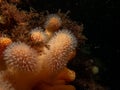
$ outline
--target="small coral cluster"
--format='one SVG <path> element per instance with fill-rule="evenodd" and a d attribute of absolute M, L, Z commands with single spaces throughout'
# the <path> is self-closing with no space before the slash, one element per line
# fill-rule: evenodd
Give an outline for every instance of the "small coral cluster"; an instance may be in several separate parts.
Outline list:
<path fill-rule="evenodd" d="M 76 49 L 79 41 L 76 39 L 80 36 L 73 31 L 71 30 L 73 29 L 75 30 L 79 29 L 80 32 L 79 26 L 72 27 L 75 25 L 70 26 L 71 29 L 66 28 L 71 24 L 69 20 L 68 19 L 69 23 L 61 21 L 66 17 L 60 17 L 63 15 L 57 14 L 51 14 L 46 17 L 43 18 L 46 19 L 40 22 L 39 23 L 36 19 L 36 24 L 34 20 L 33 22 L 34 17 L 39 17 L 41 16 L 36 16 L 32 13 L 28 14 L 22 11 L 17 10 L 16 6 L 13 5 L 6 2 L 2 2 L 4 3 L 0 4 L 1 8 L 0 12 L 2 13 L 0 17 L 2 21 L 4 19 L 3 23 L 1 20 L 0 23 L 1 27 L 0 28 L 2 30 L 0 34 L 0 90 L 75 90 L 74 86 L 67 84 L 70 82 L 74 80 L 75 78 L 75 73 L 74 71 L 67 68 L 67 63 L 74 57 L 76 53 Z M 5 23 L 8 19 L 9 23 Z M 13 8 L 13 11 L 10 9 L 9 8 Z M 28 18 L 24 20 L 27 16 Z M 32 23 L 32 26 L 29 25 Z M 33 18 L 32 15 L 34 16 Z"/>

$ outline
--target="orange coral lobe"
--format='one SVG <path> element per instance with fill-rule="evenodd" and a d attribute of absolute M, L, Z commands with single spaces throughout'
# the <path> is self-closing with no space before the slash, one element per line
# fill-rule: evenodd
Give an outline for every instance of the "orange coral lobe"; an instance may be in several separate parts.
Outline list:
<path fill-rule="evenodd" d="M 7 46 L 12 43 L 12 40 L 10 38 L 6 37 L 0 37 L 0 55 L 1 57 L 2 53 Z"/>
<path fill-rule="evenodd" d="M 61 25 L 61 20 L 59 16 L 55 15 L 50 15 L 48 18 L 47 22 L 46 23 L 46 27 L 45 28 L 49 31 L 51 31 L 58 30 Z"/>
<path fill-rule="evenodd" d="M 64 80 L 68 82 L 70 82 L 74 80 L 75 80 L 75 76 L 76 76 L 74 71 L 67 68 L 64 68 L 61 72 L 57 77 L 57 79 Z"/>
<path fill-rule="evenodd" d="M 49 23 L 47 28 L 54 28 L 58 29 L 60 25 L 58 19 L 54 17 L 50 19 Z"/>

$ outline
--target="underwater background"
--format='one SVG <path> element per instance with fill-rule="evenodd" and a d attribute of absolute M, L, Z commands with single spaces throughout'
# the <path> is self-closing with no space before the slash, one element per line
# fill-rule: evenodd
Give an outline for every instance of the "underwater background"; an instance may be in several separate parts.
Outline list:
<path fill-rule="evenodd" d="M 91 75 L 90 78 L 92 77 L 96 82 L 96 83 L 100 84 L 103 88 L 97 90 L 119 90 L 119 85 L 116 83 L 118 79 L 118 74 L 119 70 L 118 66 L 119 66 L 118 60 L 120 59 L 120 44 L 118 44 L 119 42 L 119 32 L 118 34 L 120 23 L 119 24 L 120 18 L 119 11 L 120 5 L 120 1 L 108 0 L 20 0 L 23 2 L 17 6 L 23 8 L 21 9 L 29 10 L 29 8 L 34 9 L 41 12 L 47 11 L 50 13 L 55 13 L 59 10 L 64 13 L 69 12 L 68 15 L 71 20 L 75 21 L 79 24 L 83 24 L 84 31 L 83 32 L 83 33 L 87 38 L 84 45 L 83 45 L 78 53 L 82 53 L 81 54 L 80 58 L 87 61 L 83 61 L 84 65 L 87 63 L 92 63 L 88 61 L 93 61 L 95 62 L 91 65 L 97 67 L 97 70 L 94 75 L 94 70 L 92 76 Z M 71 84 L 75 85 L 77 90 L 93 90 L 86 87 L 88 86 L 82 87 L 82 83 L 78 84 L 83 76 L 79 76 L 82 72 L 86 75 L 86 71 L 84 71 L 86 67 L 90 67 L 89 66 L 89 64 L 86 64 L 87 66 L 83 67 L 83 69 L 79 68 L 79 66 L 82 65 L 81 63 L 78 65 L 76 62 L 72 62 L 72 61 L 67 65 L 72 69 L 76 71 L 74 72 L 78 72 L 77 75 L 76 80 L 71 83 Z M 84 70 L 82 71 L 79 73 L 79 70 Z M 86 76 L 85 77 L 89 77 L 89 76 L 90 75 Z M 88 73 L 89 74 L 92 72 Z"/>

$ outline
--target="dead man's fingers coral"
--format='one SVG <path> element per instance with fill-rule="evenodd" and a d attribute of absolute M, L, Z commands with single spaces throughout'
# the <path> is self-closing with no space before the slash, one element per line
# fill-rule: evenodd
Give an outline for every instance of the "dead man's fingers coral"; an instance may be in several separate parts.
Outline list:
<path fill-rule="evenodd" d="M 61 30 L 54 35 L 50 40 L 48 43 L 48 44 L 50 47 L 51 48 L 47 49 L 44 50 L 45 54 L 44 54 L 39 57 L 40 61 L 43 60 L 44 66 L 43 66 L 45 70 L 43 71 L 45 71 L 50 74 L 50 73 L 53 74 L 56 72 L 58 72 L 62 70 L 66 65 L 68 61 L 68 58 L 70 58 L 69 55 L 69 53 L 73 51 L 77 46 L 77 41 L 75 37 L 70 31 L 66 30 L 62 29 L 64 30 Z"/>
<path fill-rule="evenodd" d="M 58 31 L 62 23 L 61 19 L 58 15 L 54 14 L 52 14 L 48 16 L 46 21 L 45 24 L 45 31 L 49 38 L 50 37 L 52 36 L 54 32 Z"/>
<path fill-rule="evenodd" d="M 15 42 L 13 43 L 6 48 L 4 52 L 4 59 L 6 64 L 8 68 L 13 69 L 18 71 L 29 72 L 34 71 L 36 68 L 36 61 L 37 61 L 36 59 L 37 55 L 36 51 L 29 46 L 24 43 L 20 42 Z"/>
<path fill-rule="evenodd" d="M 9 76 L 10 74 L 10 80 L 11 82 L 14 86 L 16 90 L 31 90 L 30 88 L 35 84 L 31 82 L 34 82 L 34 77 L 35 79 L 34 73 L 37 72 L 37 52 L 32 48 L 28 45 L 24 43 L 20 42 L 14 42 L 8 46 L 5 50 L 3 54 L 4 54 L 3 60 L 4 60 L 7 67 L 6 71 L 8 74 Z M 15 80 L 13 81 L 11 81 L 11 78 L 12 80 Z M 7 79 L 9 79 L 8 77 Z M 36 80 L 35 81 L 36 83 Z"/>
<path fill-rule="evenodd" d="M 43 31 L 41 27 L 38 27 L 36 28 L 32 30 L 31 29 L 30 35 L 30 39 L 31 39 L 33 43 L 45 43 L 47 41 L 47 37 L 45 33 Z"/>

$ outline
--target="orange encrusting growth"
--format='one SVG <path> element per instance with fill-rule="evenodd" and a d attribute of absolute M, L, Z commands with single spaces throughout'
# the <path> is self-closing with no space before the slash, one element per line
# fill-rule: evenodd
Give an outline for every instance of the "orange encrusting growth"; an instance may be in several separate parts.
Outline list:
<path fill-rule="evenodd" d="M 12 40 L 10 38 L 6 37 L 0 37 L 0 56 L 4 50 L 8 45 L 12 43 Z"/>
<path fill-rule="evenodd" d="M 7 46 L 9 46 L 12 42 L 12 40 L 10 38 L 2 36 L 0 36 L 0 70 L 6 69 L 5 68 L 6 66 L 4 64 L 3 57 L 3 53 Z"/>

